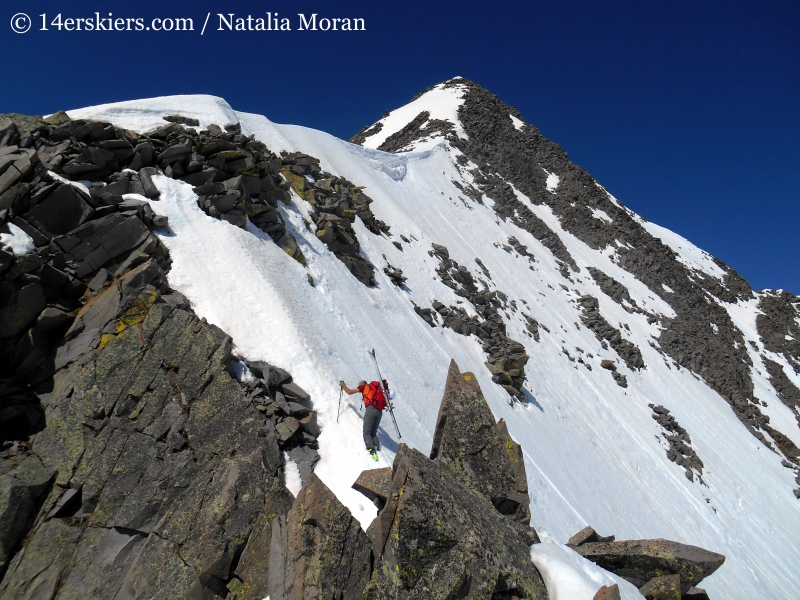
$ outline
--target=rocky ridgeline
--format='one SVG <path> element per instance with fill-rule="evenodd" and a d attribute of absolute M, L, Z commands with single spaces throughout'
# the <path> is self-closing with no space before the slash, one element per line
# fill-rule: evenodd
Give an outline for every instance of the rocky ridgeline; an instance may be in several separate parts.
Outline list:
<path fill-rule="evenodd" d="M 194 315 L 186 299 L 169 288 L 165 277 L 170 265 L 169 253 L 152 230 L 167 225 L 144 201 L 124 200 L 123 193 L 158 197 L 148 166 L 161 139 L 140 137 L 103 123 L 74 122 L 60 114 L 49 120 L 17 117 L 2 120 L 0 156 L 15 157 L 2 165 L 1 219 L 26 231 L 35 242 L 36 251 L 19 257 L 2 247 L 0 253 L 0 598 L 142 597 L 224 597 L 263 598 L 266 589 L 264 543 L 269 544 L 273 514 L 288 512 L 293 499 L 282 483 L 283 451 L 295 459 L 306 482 L 316 461 L 319 428 L 307 394 L 284 371 L 263 363 L 249 363 L 255 377 L 241 385 L 232 375 L 231 337 Z M 51 170 L 78 178 L 97 178 L 87 190 L 51 175 Z M 179 163 L 165 165 L 176 176 Z M 123 164 L 141 169 L 121 172 Z"/>
<path fill-rule="evenodd" d="M 547 139 L 533 126 L 526 124 L 519 131 L 511 121 L 508 114 L 521 118 L 517 111 L 474 83 L 459 78 L 448 84 L 466 86 L 465 102 L 459 107 L 459 119 L 469 139 L 448 136 L 451 143 L 460 149 L 488 180 L 494 175 L 514 186 L 535 203 L 547 205 L 559 219 L 561 226 L 593 249 L 603 250 L 613 246 L 616 263 L 631 273 L 675 310 L 676 318 L 661 320 L 664 330 L 659 341 L 661 349 L 680 365 L 690 369 L 727 400 L 734 412 L 752 434 L 769 446 L 764 434 L 769 435 L 784 452 L 795 452 L 786 442 L 788 438 L 769 425 L 769 417 L 762 413 L 754 396 L 750 361 L 741 332 L 736 328 L 724 307 L 707 299 L 708 293 L 723 303 L 752 298 L 752 290 L 745 280 L 719 260 L 714 261 L 725 272 L 722 281 L 684 265 L 673 250 L 649 233 L 633 215 L 607 194 L 586 171 L 571 163 L 562 148 Z M 547 189 L 548 172 L 558 174 L 559 182 L 555 190 Z M 602 210 L 610 220 L 595 218 L 596 210 Z M 504 202 L 513 207 L 511 195 L 506 193 Z M 673 292 L 667 292 L 661 284 L 666 284 Z"/>
<path fill-rule="evenodd" d="M 361 219 L 368 230 L 377 235 L 384 233 L 389 235 L 389 226 L 375 218 L 368 206 L 373 202 L 359 187 L 345 179 L 322 171 L 317 159 L 301 153 L 295 153 L 282 157 L 285 165 L 281 172 L 297 194 L 311 205 L 312 209 L 310 215 L 314 222 L 316 236 L 344 263 L 355 277 L 364 284 L 370 286 L 375 285 L 374 268 L 359 252 L 360 246 L 352 225 L 357 217 Z"/>
<path fill-rule="evenodd" d="M 668 444 L 667 457 L 672 461 L 684 468 L 687 479 L 694 482 L 694 472 L 696 471 L 699 479 L 702 483 L 702 470 L 704 465 L 691 444 L 690 436 L 664 406 L 649 404 L 653 412 L 652 417 L 664 430 L 662 436 Z"/>
<path fill-rule="evenodd" d="M 747 429 L 769 448 L 768 435 L 789 459 L 798 450 L 785 435 L 771 427 L 769 417 L 761 412 L 750 372 L 752 366 L 743 337 L 723 306 L 709 297 L 728 303 L 751 299 L 754 293 L 747 282 L 721 261 L 713 259 L 724 274 L 721 280 L 683 264 L 672 249 L 648 232 L 637 217 L 618 203 L 583 169 L 570 162 L 567 153 L 522 118 L 518 110 L 469 80 L 457 78 L 440 85 L 465 89 L 457 114 L 467 138 L 458 137 L 453 126 L 440 127 L 440 134 L 462 153 L 457 160 L 465 174 L 471 177 L 481 192 L 491 198 L 497 215 L 532 233 L 561 262 L 561 274 L 568 280 L 579 269 L 556 232 L 515 196 L 514 188 L 527 196 L 534 204 L 547 206 L 558 218 L 562 228 L 596 250 L 614 249 L 613 260 L 675 309 L 676 317 L 663 320 L 659 348 L 679 365 L 691 370 L 724 398 Z M 771 341 L 796 371 L 800 365 L 799 336 L 789 317 L 797 314 L 797 297 L 784 293 L 760 300 L 766 318 L 758 321 L 762 338 L 774 331 Z M 413 142 L 415 129 L 419 140 L 432 132 L 418 129 L 425 122 L 415 119 L 416 128 L 409 124 L 400 144 L 385 142 L 381 150 L 399 152 Z M 548 174 L 556 174 L 560 180 L 554 190 L 547 187 Z M 357 143 L 369 134 L 365 128 L 353 141 Z M 511 115 L 524 123 L 518 130 Z M 598 210 L 608 218 L 596 218 Z M 789 341 L 784 337 L 795 330 Z"/>
<path fill-rule="evenodd" d="M 449 258 L 449 252 L 446 247 L 434 243 L 430 254 L 440 259 L 440 263 L 436 270 L 443 283 L 472 304 L 477 314 L 470 317 L 462 307 L 448 307 L 434 299 L 433 310 L 416 307 L 416 312 L 431 325 L 435 326 L 433 311 L 440 315 L 445 326 L 463 335 L 475 335 L 481 340 L 484 352 L 489 356 L 486 366 L 492 374 L 492 380 L 503 387 L 510 395 L 523 402 L 527 401 L 521 389 L 526 378 L 524 368 L 529 358 L 523 345 L 506 336 L 506 326 L 498 310 L 505 303 L 505 295 L 498 291 L 479 290 L 473 277 L 466 267 Z"/>
<path fill-rule="evenodd" d="M 758 331 L 766 349 L 777 354 L 782 354 L 796 373 L 800 374 L 800 298 L 786 291 L 766 291 L 760 296 L 758 308 L 761 312 L 757 318 Z"/>

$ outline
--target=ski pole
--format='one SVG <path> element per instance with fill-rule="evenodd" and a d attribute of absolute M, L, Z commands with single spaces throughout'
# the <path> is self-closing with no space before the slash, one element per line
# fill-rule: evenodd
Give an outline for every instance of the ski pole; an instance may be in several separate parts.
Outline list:
<path fill-rule="evenodd" d="M 383 389 L 389 411 L 399 438 L 403 437 L 400 432 L 390 399 L 389 398 L 389 391 L 387 387 L 384 382 L 376 357 L 375 353 L 375 349 L 372 349 L 370 353 L 372 357 L 379 375 L 379 381 Z"/>
<path fill-rule="evenodd" d="M 340 385 L 340 393 L 339 402 L 337 410 L 337 423 L 339 422 L 339 418 L 341 402 L 343 391 L 343 390 Z"/>

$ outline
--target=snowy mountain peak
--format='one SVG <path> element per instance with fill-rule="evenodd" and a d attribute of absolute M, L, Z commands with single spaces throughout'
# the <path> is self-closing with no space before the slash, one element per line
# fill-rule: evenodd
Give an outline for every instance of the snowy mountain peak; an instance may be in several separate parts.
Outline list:
<path fill-rule="evenodd" d="M 420 151 L 429 149 L 441 142 L 442 138 L 448 134 L 453 134 L 459 137 L 466 137 L 458 116 L 458 109 L 463 103 L 470 82 L 459 77 L 435 85 L 419 94 L 407 104 L 388 113 L 376 123 L 363 129 L 351 140 L 365 147 L 387 151 Z"/>

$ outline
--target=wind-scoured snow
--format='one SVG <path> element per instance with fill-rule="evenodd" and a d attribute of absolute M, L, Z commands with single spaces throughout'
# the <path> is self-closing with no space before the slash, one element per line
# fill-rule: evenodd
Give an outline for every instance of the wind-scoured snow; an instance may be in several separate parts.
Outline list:
<path fill-rule="evenodd" d="M 690 268 L 698 270 L 715 278 L 720 279 L 725 275 L 725 271 L 714 262 L 711 255 L 696 246 L 681 236 L 665 228 L 650 222 L 642 221 L 641 224 L 650 234 L 659 239 L 677 253 L 679 261 Z"/>
<path fill-rule="evenodd" d="M 358 220 L 354 225 L 364 256 L 376 266 L 377 287 L 363 287 L 303 223 L 303 200 L 281 209 L 307 260 L 306 268 L 290 258 L 256 228 L 241 229 L 203 214 L 190 185 L 162 176 L 154 178 L 162 197 L 150 203 L 156 213 L 168 215 L 171 229 L 159 232 L 173 259 L 169 283 L 188 297 L 197 313 L 232 336 L 237 354 L 249 360 L 264 360 L 289 370 L 298 384 L 310 393 L 321 424 L 319 475 L 366 528 L 376 513 L 373 504 L 350 487 L 362 470 L 391 465 L 399 441 L 428 453 L 450 358 L 475 374 L 496 417 L 505 419 L 513 437 L 522 445 L 530 489 L 532 524 L 562 542 L 587 524 L 618 539 L 668 538 L 726 554 L 726 565 L 702 584 L 713 598 L 771 599 L 789 597 L 800 588 L 800 503 L 792 496 L 792 473 L 745 429 L 725 400 L 686 369 L 677 368 L 656 350 L 660 329 L 642 314 L 630 313 L 603 293 L 584 267 L 595 266 L 624 284 L 641 308 L 666 316 L 675 315 L 669 305 L 611 259 L 613 252 L 597 252 L 564 230 L 550 209 L 518 195 L 561 239 L 582 270 L 565 280 L 553 255 L 531 234 L 497 218 L 489 202 L 465 204 L 451 180 L 465 181 L 454 164 L 454 151 L 444 142 L 426 151 L 393 155 L 354 146 L 322 132 L 296 126 L 277 125 L 260 116 L 240 114 L 243 131 L 265 142 L 273 151 L 298 150 L 319 158 L 324 169 L 365 187 L 376 216 L 392 227 L 392 238 L 373 235 Z M 526 368 L 528 405 L 510 405 L 507 393 L 491 381 L 479 340 L 440 327 L 430 328 L 413 310 L 415 304 L 429 308 L 433 300 L 473 310 L 434 273 L 439 261 L 428 254 L 432 243 L 441 244 L 479 280 L 517 303 L 503 312 L 510 338 L 522 342 L 531 358 Z M 363 450 L 358 396 L 345 397 L 337 425 L 338 381 L 354 382 L 377 377 L 368 351 L 374 347 L 385 375 L 396 393 L 396 413 L 402 435 L 398 440 L 387 414 L 378 433 L 384 448 L 377 464 Z M 647 368 L 632 372 L 581 323 L 577 299 L 586 293 L 599 298 L 601 314 L 640 350 Z M 666 445 L 648 403 L 665 405 L 692 437 L 693 446 L 704 463 L 703 483 L 687 481 L 683 469 L 666 459 Z M 648 224 L 686 263 L 718 277 L 723 273 L 706 254 L 679 236 Z M 545 546 L 536 549 L 545 570 L 584 572 L 579 581 L 599 582 L 570 556 Z M 153 123 L 159 110 L 172 115 L 177 107 L 161 99 L 127 103 L 126 127 L 137 121 L 136 110 L 143 111 L 142 122 Z M 757 383 L 757 393 L 771 405 L 764 411 L 785 420 L 785 412 L 767 384 Z M 623 390 L 599 364 L 602 358 L 614 359 L 630 385 Z M 511 235 L 527 246 L 537 262 L 501 249 Z M 183 101 L 184 114 L 211 114 L 207 97 Z M 404 289 L 395 287 L 382 272 L 387 263 L 401 269 L 408 279 Z M 750 328 L 754 337 L 754 304 L 728 310 Z M 116 121 L 118 113 L 100 107 L 79 111 L 83 117 Z M 539 344 L 526 334 L 525 314 L 541 323 Z M 493 277 L 489 281 L 474 261 L 479 257 Z M 408 111 L 407 121 L 424 109 L 418 106 Z M 411 241 L 396 249 L 400 233 Z"/>
<path fill-rule="evenodd" d="M 400 131 L 419 114 L 428 111 L 430 120 L 442 120 L 447 121 L 453 125 L 458 136 L 463 138 L 467 137 L 458 117 L 458 109 L 464 102 L 463 98 L 466 88 L 458 85 L 447 87 L 442 84 L 438 84 L 410 103 L 392 111 L 385 117 L 377 121 L 382 125 L 381 130 L 366 138 L 363 145 L 367 148 L 375 149 L 382 145 L 390 136 Z M 424 149 L 421 145 L 415 144 L 414 149 L 419 150 Z M 429 144 L 425 146 L 425 150 L 431 145 Z"/>
<path fill-rule="evenodd" d="M 35 245 L 33 240 L 27 233 L 17 226 L 12 223 L 6 223 L 0 231 L 0 243 L 10 248 L 15 256 L 23 256 L 31 253 L 35 251 Z"/>

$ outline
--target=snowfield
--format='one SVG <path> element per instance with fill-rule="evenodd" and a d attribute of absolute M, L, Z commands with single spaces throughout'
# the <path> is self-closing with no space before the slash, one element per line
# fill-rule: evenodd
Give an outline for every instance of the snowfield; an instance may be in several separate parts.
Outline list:
<path fill-rule="evenodd" d="M 441 140 L 426 142 L 423 150 L 394 156 L 372 149 L 424 110 L 456 124 L 460 93 L 457 87 L 431 92 L 389 115 L 362 149 L 315 129 L 271 123 L 266 117 L 235 112 L 221 99 L 209 96 L 177 96 L 92 107 L 70 112 L 71 118 L 93 118 L 143 132 L 164 124 L 162 115 L 179 114 L 199 119 L 202 126 L 238 122 L 275 152 L 297 150 L 321 159 L 322 168 L 367 188 L 375 215 L 391 226 L 392 238 L 373 235 L 358 220 L 354 226 L 365 257 L 376 267 L 377 287 L 365 288 L 302 222 L 308 206 L 296 195 L 291 206 L 279 208 L 308 261 L 305 267 L 290 258 L 256 227 L 241 229 L 203 214 L 189 185 L 163 176 L 155 177 L 162 196 L 151 203 L 154 211 L 169 217 L 170 228 L 159 233 L 174 259 L 169 284 L 189 298 L 197 314 L 231 334 L 239 357 L 266 361 L 287 369 L 312 398 L 323 428 L 316 472 L 366 528 L 377 513 L 371 502 L 350 487 L 362 470 L 391 465 L 400 441 L 428 453 L 450 359 L 475 374 L 497 419 L 503 418 L 523 449 L 530 490 L 532 522 L 545 541 L 532 549 L 532 558 L 542 571 L 553 599 L 590 600 L 599 586 L 619 580 L 560 544 L 587 524 L 618 539 L 666 538 L 707 548 L 728 557 L 719 571 L 701 584 L 715 600 L 792 598 L 800 595 L 800 502 L 792 495 L 792 473 L 744 428 L 725 401 L 689 371 L 675 366 L 655 349 L 660 331 L 641 314 L 630 314 L 602 293 L 584 267 L 595 266 L 624 284 L 638 304 L 649 311 L 670 316 L 673 310 L 635 277 L 564 230 L 547 206 L 528 204 L 560 237 L 582 270 L 571 283 L 562 277 L 552 254 L 528 232 L 498 220 L 487 199 L 483 205 L 466 198 L 450 180 L 465 181 L 455 164 L 456 151 Z M 526 345 L 528 405 L 510 404 L 508 394 L 492 381 L 479 340 L 441 327 L 431 328 L 414 311 L 414 304 L 427 309 L 435 298 L 449 306 L 465 302 L 435 276 L 438 260 L 428 254 L 432 242 L 446 246 L 454 259 L 490 288 L 504 292 L 518 307 L 505 311 L 508 336 Z M 395 406 L 402 439 L 398 439 L 387 414 L 379 432 L 383 447 L 379 464 L 372 461 L 363 448 L 358 398 L 345 396 L 337 425 L 338 383 L 378 378 L 368 352 L 372 347 L 396 395 Z M 631 372 L 582 325 L 576 299 L 586 293 L 599 298 L 601 314 L 641 350 L 646 369 Z M 663 404 L 687 431 L 704 465 L 703 483 L 688 481 L 682 468 L 666 459 L 666 445 L 648 403 Z M 776 398 L 756 351 L 752 351 L 757 396 L 769 405 L 763 410 L 800 446 L 800 437 L 792 412 Z M 718 278 L 722 272 L 705 252 L 670 231 L 648 223 L 648 229 L 672 247 L 686 264 Z M 747 338 L 759 342 L 755 327 L 756 301 L 726 307 Z M 613 358 L 630 385 L 621 389 L 599 361 Z M 408 278 L 404 288 L 395 287 L 382 271 L 389 262 Z M 528 248 L 536 261 L 502 249 L 512 235 Z M 526 313 L 542 324 L 538 344 L 525 330 Z M 622 580 L 623 599 L 642 598 L 634 588 Z M 475 262 L 478 257 L 492 275 L 490 281 Z M 558 173 L 547 177 L 552 190 L 558 185 Z M 400 233 L 410 240 L 397 250 Z M 580 356 L 593 370 L 574 360 Z"/>

